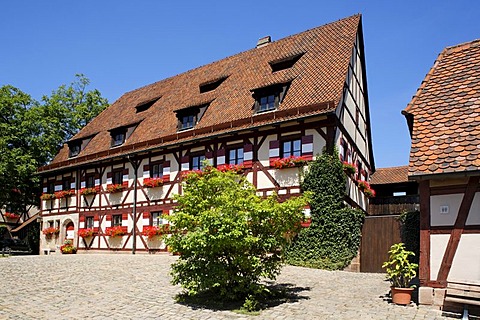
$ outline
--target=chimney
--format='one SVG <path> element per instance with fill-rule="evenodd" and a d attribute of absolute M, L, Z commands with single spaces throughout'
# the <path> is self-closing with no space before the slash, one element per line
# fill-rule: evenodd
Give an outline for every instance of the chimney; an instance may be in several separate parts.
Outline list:
<path fill-rule="evenodd" d="M 264 37 L 259 39 L 257 43 L 256 48 L 257 48 L 263 47 L 267 45 L 271 42 L 271 38 L 270 36 L 266 36 Z"/>

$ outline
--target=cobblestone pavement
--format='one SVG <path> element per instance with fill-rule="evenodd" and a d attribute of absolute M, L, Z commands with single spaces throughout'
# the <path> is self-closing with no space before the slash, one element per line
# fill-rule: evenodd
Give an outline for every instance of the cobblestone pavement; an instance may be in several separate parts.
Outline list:
<path fill-rule="evenodd" d="M 0 258 L 0 319 L 167 319 L 363 319 L 444 319 L 440 311 L 421 306 L 397 306 L 388 302 L 384 297 L 389 292 L 389 284 L 383 280 L 384 274 L 374 274 L 339 272 L 333 272 L 289 266 L 284 267 L 276 282 L 290 287 L 297 297 L 293 300 L 262 311 L 258 316 L 244 315 L 225 310 L 219 311 L 191 307 L 176 303 L 173 298 L 182 289 L 169 283 L 169 266 L 177 258 L 166 254 L 149 255 L 105 254 L 78 254 L 69 255 L 31 256 Z"/>

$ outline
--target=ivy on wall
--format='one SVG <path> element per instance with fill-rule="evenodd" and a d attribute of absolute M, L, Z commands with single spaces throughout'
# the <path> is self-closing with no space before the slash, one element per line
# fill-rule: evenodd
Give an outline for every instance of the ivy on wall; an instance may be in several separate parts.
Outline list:
<path fill-rule="evenodd" d="M 332 270 L 344 269 L 357 254 L 360 245 L 361 235 L 361 229 L 364 217 L 363 211 L 347 207 L 344 202 L 345 194 L 346 177 L 336 149 L 332 152 L 324 151 L 315 161 L 311 162 L 304 176 L 301 186 L 303 191 L 308 191 L 312 193 L 310 201 L 311 216 L 312 220 L 310 227 L 302 229 L 292 242 L 287 251 L 286 258 L 287 263 L 293 265 Z"/>

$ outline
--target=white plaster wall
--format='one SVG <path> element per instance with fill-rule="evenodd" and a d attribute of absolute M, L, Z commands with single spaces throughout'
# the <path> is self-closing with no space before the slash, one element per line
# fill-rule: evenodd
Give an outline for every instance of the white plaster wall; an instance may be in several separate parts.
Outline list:
<path fill-rule="evenodd" d="M 468 219 L 467 217 L 466 225 L 480 225 L 480 193 L 478 192 L 477 192 L 474 197 L 472 205 L 469 212 Z"/>
<path fill-rule="evenodd" d="M 430 255 L 430 280 L 436 280 L 439 270 L 450 236 L 449 234 L 432 234 L 430 237 L 430 246 L 431 250 Z"/>
<path fill-rule="evenodd" d="M 460 240 L 456 253 L 453 260 L 451 269 L 447 281 L 456 281 L 460 282 L 480 284 L 480 234 L 462 234 Z"/>
<path fill-rule="evenodd" d="M 272 188 L 276 187 L 274 185 L 265 174 L 265 173 L 259 171 L 257 174 L 257 185 L 258 183 L 257 189 L 259 190 L 268 188 Z M 274 170 L 269 170 L 269 171 L 272 175 Z"/>
<path fill-rule="evenodd" d="M 430 199 L 431 222 L 431 226 L 453 226 L 457 217 L 460 205 L 463 198 L 463 194 L 451 194 L 449 195 L 439 195 L 431 196 Z M 448 206 L 448 213 L 441 213 L 441 206 Z"/>
<path fill-rule="evenodd" d="M 258 158 L 263 166 L 268 167 L 270 166 L 269 161 L 269 151 L 270 141 L 276 140 L 276 135 L 268 135 L 264 142 L 260 147 L 258 151 Z"/>
<path fill-rule="evenodd" d="M 317 155 L 321 154 L 323 150 L 326 145 L 326 141 L 324 139 L 316 130 L 312 129 L 309 129 L 305 131 L 306 136 L 307 135 L 313 135 L 313 153 L 314 157 Z M 326 134 L 326 128 L 320 128 L 320 130 Z"/>
<path fill-rule="evenodd" d="M 269 171 L 277 182 L 279 183 L 280 187 L 300 186 L 299 185 L 299 172 L 300 168 L 296 167 L 292 168 L 287 168 L 279 170 L 269 170 Z"/>

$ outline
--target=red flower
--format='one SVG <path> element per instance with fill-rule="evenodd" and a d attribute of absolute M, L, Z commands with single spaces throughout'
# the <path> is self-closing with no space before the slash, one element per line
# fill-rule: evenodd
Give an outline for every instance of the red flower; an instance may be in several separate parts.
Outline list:
<path fill-rule="evenodd" d="M 20 215 L 15 213 L 5 212 L 4 215 L 4 217 L 12 219 L 17 219 L 21 216 Z"/>
<path fill-rule="evenodd" d="M 49 227 L 44 229 L 43 228 L 42 233 L 47 236 L 52 236 L 54 234 L 58 234 L 60 230 L 58 229 L 60 228 L 51 227 Z"/>
<path fill-rule="evenodd" d="M 40 197 L 41 200 L 51 200 L 55 199 L 55 194 L 43 193 Z"/>
<path fill-rule="evenodd" d="M 123 184 L 108 184 L 107 187 L 106 191 L 109 193 L 115 193 L 123 191 L 125 187 L 124 188 Z"/>
<path fill-rule="evenodd" d="M 274 168 L 279 169 L 302 166 L 302 165 L 306 164 L 307 160 L 304 157 L 300 156 L 290 156 L 290 157 L 279 159 L 275 161 L 274 160 L 273 166 Z"/>
<path fill-rule="evenodd" d="M 83 238 L 85 238 L 93 236 L 94 232 L 93 228 L 83 228 L 78 230 L 78 235 Z"/>
<path fill-rule="evenodd" d="M 157 236 L 160 236 L 168 231 L 168 225 L 162 225 L 161 227 L 157 226 L 144 226 L 143 228 L 142 235 L 148 237 L 148 239 L 152 239 Z"/>
<path fill-rule="evenodd" d="M 143 182 L 143 186 L 149 188 L 153 188 L 163 186 L 163 178 L 144 178 Z"/>
<path fill-rule="evenodd" d="M 125 235 L 125 232 L 122 226 L 115 226 L 113 227 L 107 227 L 105 231 L 105 235 L 112 237 L 121 236 Z"/>
<path fill-rule="evenodd" d="M 54 193 L 55 197 L 55 198 L 60 199 L 65 198 L 71 196 L 73 196 L 75 194 L 75 190 L 72 189 L 70 190 L 59 191 Z"/>
<path fill-rule="evenodd" d="M 230 164 L 226 164 L 218 166 L 218 170 L 222 172 L 233 171 L 231 172 L 237 173 L 241 173 L 244 171 L 244 167 L 243 164 L 236 164 L 238 165 Z"/>
<path fill-rule="evenodd" d="M 93 195 L 97 193 L 98 191 L 96 187 L 92 188 L 84 188 L 80 189 L 80 194 L 85 196 L 89 195 Z"/>

